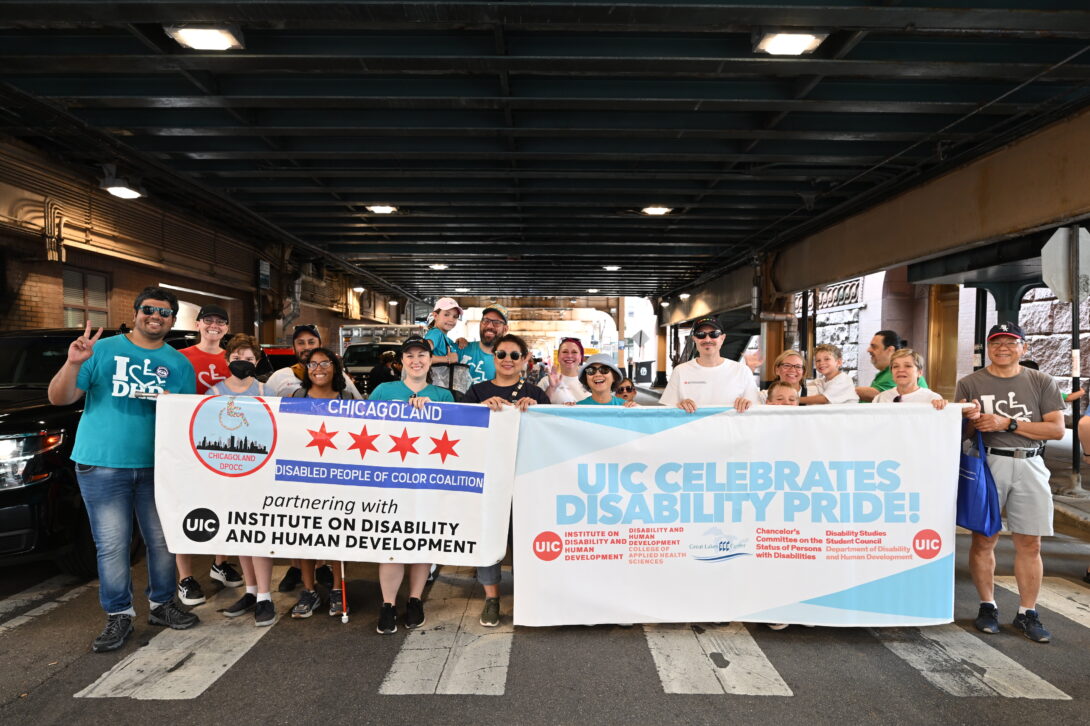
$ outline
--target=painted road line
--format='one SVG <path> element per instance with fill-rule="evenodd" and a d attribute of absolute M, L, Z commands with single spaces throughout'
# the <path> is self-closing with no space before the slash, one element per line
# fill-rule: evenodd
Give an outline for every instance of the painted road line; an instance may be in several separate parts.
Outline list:
<path fill-rule="evenodd" d="M 444 568 L 439 577 L 433 584 L 425 603 L 427 619 L 423 627 L 408 632 L 397 656 L 379 689 L 379 693 L 385 695 L 423 694 L 500 696 L 505 692 L 514 628 L 508 613 L 497 627 L 484 627 L 478 622 L 483 599 L 472 568 Z"/>
<path fill-rule="evenodd" d="M 649 647 L 665 693 L 676 694 L 724 694 L 766 696 L 793 696 L 792 692 L 742 623 L 731 623 L 726 625 L 649 624 L 643 626 Z"/>
<path fill-rule="evenodd" d="M 7 633 L 33 620 L 54 610 L 63 604 L 77 597 L 87 590 L 97 586 L 97 580 L 76 587 L 18 616 L 11 618 L 0 625 L 0 635 Z"/>
<path fill-rule="evenodd" d="M 929 683 L 951 695 L 961 697 L 1003 696 L 1013 698 L 1071 700 L 1069 696 L 957 625 L 949 624 L 922 628 L 873 628 L 869 631 L 892 652 L 920 673 Z"/>
<path fill-rule="evenodd" d="M 126 657 L 88 686 L 75 694 L 76 698 L 129 698 L 141 700 L 182 700 L 197 698 L 252 648 L 273 627 L 256 627 L 251 614 L 229 619 L 216 611 L 230 605 L 246 591 L 241 588 L 224 588 L 204 604 L 193 609 L 201 618 L 201 624 L 188 630 L 163 629 L 147 645 Z M 273 598 L 279 617 L 286 617 L 296 599 L 292 594 L 273 592 Z M 277 583 L 287 569 L 283 566 L 274 568 L 272 582 Z"/>
<path fill-rule="evenodd" d="M 0 601 L 0 618 L 5 617 L 18 610 L 25 608 L 50 597 L 53 593 L 70 588 L 77 584 L 78 580 L 71 576 L 62 574 L 54 576 Z"/>
<path fill-rule="evenodd" d="M 1061 615 L 1085 627 L 1090 627 L 1090 588 L 1076 584 L 1063 578 L 1047 577 L 1043 582 L 1038 597 L 1037 604 Z M 1014 576 L 995 577 L 995 583 L 1015 593 L 1019 592 Z"/>

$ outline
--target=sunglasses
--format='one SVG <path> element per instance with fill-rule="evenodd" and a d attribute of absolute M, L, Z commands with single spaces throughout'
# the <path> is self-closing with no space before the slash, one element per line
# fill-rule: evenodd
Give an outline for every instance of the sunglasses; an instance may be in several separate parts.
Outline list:
<path fill-rule="evenodd" d="M 333 362 L 329 360 L 325 360 L 321 361 L 311 361 L 306 364 L 308 369 L 314 370 L 320 367 L 324 369 L 332 366 Z"/>
<path fill-rule="evenodd" d="M 717 339 L 723 334 L 722 331 L 716 330 L 712 330 L 710 331 L 693 332 L 693 337 L 702 340 L 708 338 Z"/>
<path fill-rule="evenodd" d="M 495 359 L 502 360 L 510 356 L 512 361 L 518 361 L 523 357 L 521 351 L 513 351 L 509 352 L 504 350 L 494 351 Z"/>
<path fill-rule="evenodd" d="M 603 374 L 612 372 L 612 369 L 607 366 L 603 365 L 591 365 L 586 368 L 585 371 L 587 374 L 592 375 Z"/>
<path fill-rule="evenodd" d="M 617 392 L 622 393 L 627 393 L 634 392 L 636 389 L 632 386 L 621 386 L 616 389 Z"/>
<path fill-rule="evenodd" d="M 174 315 L 174 311 L 170 308 L 166 308 L 148 305 L 141 305 L 137 310 L 146 316 L 150 316 L 157 313 L 164 318 L 170 318 Z"/>

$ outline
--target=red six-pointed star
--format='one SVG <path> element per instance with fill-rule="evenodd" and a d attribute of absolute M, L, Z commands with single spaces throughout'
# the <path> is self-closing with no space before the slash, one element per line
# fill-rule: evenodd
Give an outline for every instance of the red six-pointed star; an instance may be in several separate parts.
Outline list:
<path fill-rule="evenodd" d="M 391 435 L 390 437 L 395 443 L 388 453 L 392 453 L 396 452 L 400 454 L 403 462 L 408 453 L 418 454 L 419 453 L 415 448 L 414 443 L 421 437 L 409 437 L 407 433 L 407 429 L 403 428 L 403 432 L 400 437 Z"/>
<path fill-rule="evenodd" d="M 374 445 L 374 441 L 381 435 L 377 434 L 372 435 L 367 432 L 366 425 L 359 434 L 348 432 L 348 435 L 353 439 L 354 443 L 348 447 L 348 450 L 358 449 L 362 460 L 368 451 L 373 451 L 378 452 L 378 448 Z"/>
<path fill-rule="evenodd" d="M 448 438 L 448 434 L 445 430 L 441 438 L 430 437 L 436 447 L 429 454 L 439 454 L 444 464 L 448 455 L 457 457 L 458 455 L 454 448 L 460 440 L 452 440 Z"/>
<path fill-rule="evenodd" d="M 308 433 L 312 436 L 311 442 L 307 444 L 307 447 L 314 446 L 318 448 L 319 456 L 323 455 L 325 448 L 329 448 L 336 449 L 337 447 L 333 444 L 332 439 L 338 432 L 337 431 L 327 432 L 325 428 L 325 423 L 322 422 L 320 429 L 316 431 L 308 429 Z"/>

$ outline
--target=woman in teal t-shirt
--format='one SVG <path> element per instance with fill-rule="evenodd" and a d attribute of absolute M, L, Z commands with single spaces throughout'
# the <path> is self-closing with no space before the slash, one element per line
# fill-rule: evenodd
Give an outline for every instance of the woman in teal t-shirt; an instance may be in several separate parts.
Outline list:
<path fill-rule="evenodd" d="M 422 408 L 432 401 L 453 403 L 453 397 L 449 390 L 432 386 L 427 382 L 432 360 L 431 347 L 423 337 L 413 336 L 404 341 L 401 350 L 404 377 L 402 381 L 386 382 L 377 386 L 371 394 L 368 400 L 395 401 L 409 401 L 415 408 Z M 401 563 L 378 563 L 380 585 L 383 601 L 376 630 L 381 634 L 395 633 L 397 629 L 396 597 L 404 578 L 406 565 Z M 424 624 L 425 616 L 421 598 L 431 569 L 431 563 L 417 563 L 409 565 L 409 596 L 403 621 L 406 628 L 415 628 Z"/>
<path fill-rule="evenodd" d="M 579 372 L 578 381 L 592 393 L 589 397 L 570 405 L 592 405 L 634 407 L 638 405 L 633 401 L 627 401 L 615 395 L 614 391 L 623 379 L 623 375 L 608 354 L 596 354 L 587 358 Z"/>

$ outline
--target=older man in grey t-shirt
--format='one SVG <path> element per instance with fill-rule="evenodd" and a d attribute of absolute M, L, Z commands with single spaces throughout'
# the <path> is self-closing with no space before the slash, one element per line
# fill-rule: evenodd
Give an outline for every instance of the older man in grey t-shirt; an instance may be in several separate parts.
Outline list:
<path fill-rule="evenodd" d="M 1043 565 L 1040 555 L 1040 538 L 1053 535 L 1053 508 L 1048 470 L 1043 461 L 1043 441 L 1062 438 L 1064 430 L 1062 412 L 1064 404 L 1058 387 L 1050 377 L 1036 370 L 1022 367 L 1019 362 L 1025 350 L 1024 334 L 1016 323 L 1002 323 L 992 327 L 988 337 L 988 366 L 960 380 L 957 385 L 956 400 L 974 402 L 980 408 L 970 415 L 971 433 L 982 432 L 988 467 L 992 473 L 1015 548 L 1015 574 L 1020 600 L 1019 613 L 1012 624 L 1034 642 L 1049 642 L 1051 635 L 1040 622 L 1035 607 L 1043 576 Z M 970 570 L 982 603 L 974 625 L 983 633 L 999 633 L 998 610 L 994 600 L 995 546 L 999 537 L 973 533 L 970 554 Z"/>

